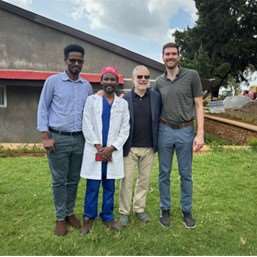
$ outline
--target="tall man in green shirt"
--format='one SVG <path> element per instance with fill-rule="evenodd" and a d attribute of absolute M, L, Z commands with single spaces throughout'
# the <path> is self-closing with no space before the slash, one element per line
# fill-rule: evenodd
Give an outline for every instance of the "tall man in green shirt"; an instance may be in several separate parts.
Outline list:
<path fill-rule="evenodd" d="M 160 215 L 160 224 L 166 227 L 170 227 L 170 212 L 171 208 L 170 189 L 170 176 L 172 165 L 173 154 L 176 152 L 181 183 L 181 205 L 184 224 L 186 228 L 194 228 L 196 223 L 192 215 L 192 153 L 200 150 L 204 144 L 204 116 L 202 100 L 202 85 L 197 71 L 183 68 L 179 65 L 180 57 L 178 46 L 174 43 L 168 43 L 163 46 L 162 56 L 166 70 L 164 74 L 157 78 L 154 88 L 160 92 L 163 106 L 161 114 L 158 140 L 159 158 L 159 163 L 160 171 L 159 176 L 160 206 L 161 210 Z M 194 130 L 193 123 L 195 116 L 197 126 L 196 135 L 194 135 Z"/>

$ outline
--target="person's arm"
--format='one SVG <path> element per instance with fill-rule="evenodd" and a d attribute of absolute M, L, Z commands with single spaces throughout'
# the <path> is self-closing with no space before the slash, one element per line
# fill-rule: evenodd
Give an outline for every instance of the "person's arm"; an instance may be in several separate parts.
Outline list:
<path fill-rule="evenodd" d="M 85 122 L 87 122 L 83 120 L 86 119 L 85 112 L 86 109 L 91 108 L 91 105 L 90 105 L 86 107 L 86 104 L 85 104 L 83 112 L 84 116 L 83 114 L 82 128 L 82 132 L 84 129 L 84 132 L 86 128 L 85 127 Z M 98 144 L 94 144 L 95 148 L 96 148 L 98 153 L 101 153 L 103 149 L 102 145 L 97 143 Z M 88 82 L 89 87 L 88 96 L 90 96 L 94 94 L 93 89 L 90 83 Z M 90 117 L 89 119 L 91 119 Z"/>
<path fill-rule="evenodd" d="M 123 98 L 125 101 L 126 99 L 126 107 L 124 112 L 123 113 L 123 120 L 121 129 L 119 135 L 113 143 L 113 145 L 102 148 L 102 152 L 101 153 L 103 157 L 107 160 L 109 160 L 111 157 L 113 152 L 120 149 L 116 148 L 119 147 L 121 143 L 122 144 L 122 148 L 125 143 L 127 139 L 127 137 L 124 143 L 123 141 L 123 137 L 126 136 L 127 130 L 131 129 L 128 126 L 128 128 L 126 127 L 127 121 L 127 116 L 130 117 L 129 113 L 127 114 L 128 108 L 128 94 L 126 94 Z M 129 123 L 129 118 L 128 120 Z"/>
<path fill-rule="evenodd" d="M 91 84 L 88 82 L 89 83 L 89 87 L 88 96 L 93 95 L 94 91 L 93 93 L 93 88 Z"/>
<path fill-rule="evenodd" d="M 50 138 L 48 132 L 42 132 L 41 138 L 43 146 L 46 150 L 48 152 L 54 151 L 55 149 L 55 142 L 53 138 Z"/>
<path fill-rule="evenodd" d="M 107 146 L 103 148 L 101 153 L 104 159 L 106 160 L 110 160 L 111 158 L 112 153 L 117 150 L 121 150 L 127 139 L 129 135 L 130 127 L 129 121 L 130 117 L 127 101 L 124 101 L 123 116 L 122 123 L 121 121 L 121 126 L 119 132 L 119 134 L 114 141 L 111 146 Z"/>
<path fill-rule="evenodd" d="M 116 150 L 118 150 L 112 145 L 110 146 L 102 147 L 100 151 L 98 153 L 102 156 L 104 160 L 108 161 L 111 160 L 112 153 Z"/>
<path fill-rule="evenodd" d="M 49 125 L 49 108 L 53 98 L 53 93 L 54 89 L 52 81 L 50 79 L 45 81 L 45 83 L 42 90 L 39 102 L 37 116 L 37 129 L 42 133 L 41 138 L 43 146 L 47 151 L 53 151 L 54 149 L 54 143 L 55 143 L 53 139 L 49 137 L 48 129 Z"/>
<path fill-rule="evenodd" d="M 115 140 L 112 145 L 113 149 L 117 149 L 118 150 L 122 149 L 122 148 L 126 141 L 129 135 L 130 128 L 129 119 L 130 121 L 130 116 L 129 112 L 128 105 L 127 101 L 124 100 L 123 117 L 119 134 Z"/>
<path fill-rule="evenodd" d="M 96 119 L 94 110 L 94 103 L 95 99 L 92 98 L 95 96 L 89 96 L 86 101 L 84 108 L 82 126 L 82 131 L 86 141 L 88 143 L 95 146 L 96 148 L 101 147 L 101 143 L 98 138 L 93 124 L 93 120 Z"/>
<path fill-rule="evenodd" d="M 195 104 L 195 108 L 197 127 L 197 132 L 193 142 L 193 151 L 196 152 L 200 150 L 203 147 L 204 143 L 204 113 L 203 104 L 203 100 L 202 96 L 200 96 L 194 98 Z"/>

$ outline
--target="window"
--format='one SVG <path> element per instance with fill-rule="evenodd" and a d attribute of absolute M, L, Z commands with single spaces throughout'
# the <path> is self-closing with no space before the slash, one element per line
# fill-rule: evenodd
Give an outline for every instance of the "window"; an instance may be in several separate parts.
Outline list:
<path fill-rule="evenodd" d="M 0 85 L 0 108 L 3 107 L 1 108 L 6 108 L 7 106 L 7 99 L 6 90 L 6 86 Z"/>

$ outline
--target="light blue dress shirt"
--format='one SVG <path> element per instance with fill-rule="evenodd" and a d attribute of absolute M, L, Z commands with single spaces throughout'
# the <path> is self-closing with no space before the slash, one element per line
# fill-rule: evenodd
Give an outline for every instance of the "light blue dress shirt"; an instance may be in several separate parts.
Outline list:
<path fill-rule="evenodd" d="M 92 87 L 89 82 L 79 77 L 79 79 L 75 81 L 71 80 L 65 72 L 63 72 L 49 77 L 45 82 L 41 94 L 38 107 L 37 120 L 37 129 L 42 132 L 48 131 L 50 127 L 60 131 L 73 132 L 82 130 L 82 125 L 83 111 L 84 107 L 87 97 L 93 93 Z"/>

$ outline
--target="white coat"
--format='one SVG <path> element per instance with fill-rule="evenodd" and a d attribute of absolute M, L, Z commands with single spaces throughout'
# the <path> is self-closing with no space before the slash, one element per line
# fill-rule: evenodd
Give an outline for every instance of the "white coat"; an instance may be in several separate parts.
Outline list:
<path fill-rule="evenodd" d="M 95 156 L 97 151 L 94 145 L 97 144 L 102 144 L 102 115 L 103 101 L 102 96 L 94 95 L 88 97 L 84 108 L 82 129 L 85 139 L 85 143 L 80 177 L 90 179 L 101 180 L 101 161 L 95 161 Z M 107 144 L 107 146 L 113 145 L 117 150 L 113 151 L 112 156 L 112 161 L 108 162 L 107 169 L 107 179 L 118 179 L 124 177 L 123 150 L 123 146 L 128 138 L 130 129 L 129 122 L 129 113 L 127 101 L 119 97 L 115 96 L 111 109 L 109 129 Z"/>

